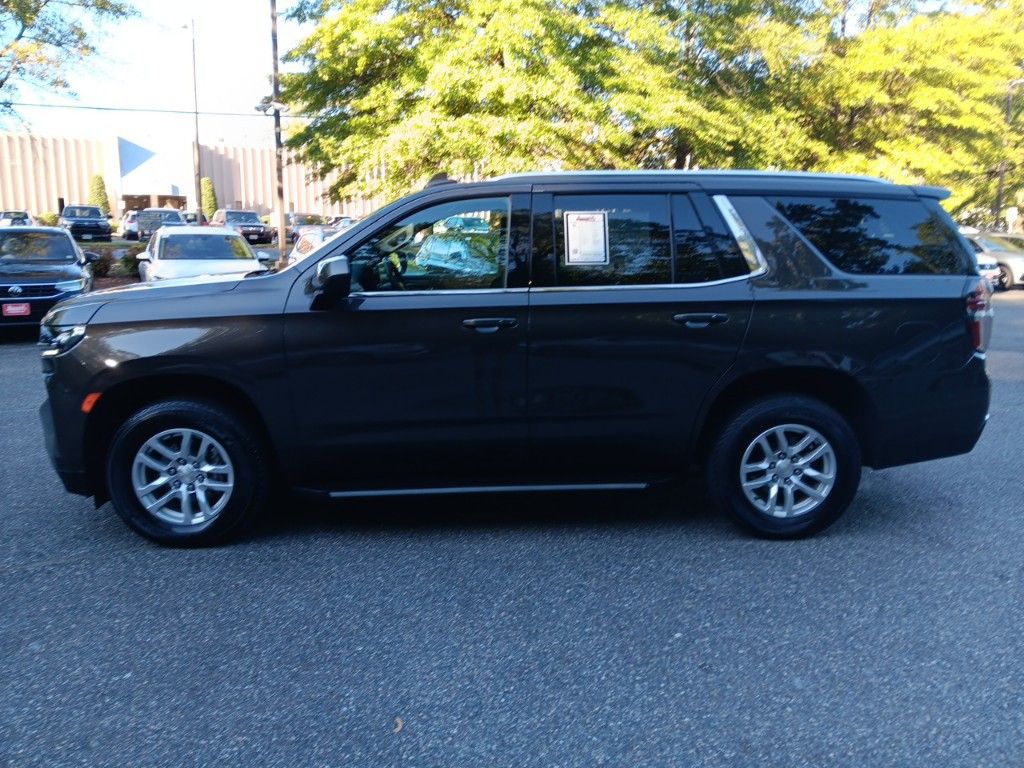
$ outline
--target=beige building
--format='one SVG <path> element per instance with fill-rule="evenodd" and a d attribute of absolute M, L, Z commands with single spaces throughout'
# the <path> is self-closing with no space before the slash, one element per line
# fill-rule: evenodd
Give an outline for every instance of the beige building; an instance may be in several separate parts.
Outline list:
<path fill-rule="evenodd" d="M 62 205 L 87 201 L 91 176 L 103 175 L 115 218 L 129 208 L 170 205 L 190 209 L 196 208 L 192 142 L 187 140 L 170 145 L 147 146 L 147 142 L 120 136 L 103 139 L 45 137 L 28 134 L 0 134 L 0 209 L 26 209 L 32 213 L 59 212 Z M 269 213 L 275 209 L 274 151 L 271 147 L 200 146 L 200 173 L 213 179 L 220 207 L 237 207 Z M 307 166 L 286 160 L 284 179 L 285 207 L 287 211 L 363 216 L 379 206 L 379 201 L 350 199 L 335 204 L 324 197 L 331 181 L 315 179 Z"/>

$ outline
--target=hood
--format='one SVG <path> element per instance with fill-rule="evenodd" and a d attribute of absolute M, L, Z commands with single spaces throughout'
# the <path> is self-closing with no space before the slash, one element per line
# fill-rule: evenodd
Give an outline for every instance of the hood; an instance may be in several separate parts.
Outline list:
<path fill-rule="evenodd" d="M 160 278 L 157 282 L 162 284 L 167 280 L 177 281 L 184 278 L 192 279 L 231 275 L 237 278 L 247 273 L 263 269 L 257 260 L 242 260 L 238 259 L 222 260 L 183 260 L 163 260 L 150 264 L 148 269 L 153 276 Z"/>
<path fill-rule="evenodd" d="M 83 273 L 82 268 L 74 262 L 16 261 L 17 260 L 0 259 L 0 282 L 21 282 L 25 283 L 44 282 L 53 282 L 77 279 L 81 277 Z"/>
<path fill-rule="evenodd" d="M 232 290 L 244 276 L 237 272 L 232 274 L 214 275 L 204 275 L 190 278 L 168 279 L 138 283 L 92 292 L 89 296 L 106 300 L 135 299 L 146 298 L 150 296 L 164 298 L 182 298 L 194 295 L 206 295 Z"/>
<path fill-rule="evenodd" d="M 72 325 L 88 323 L 100 308 L 113 302 L 140 300 L 147 300 L 152 298 L 183 299 L 193 296 L 200 296 L 230 291 L 238 285 L 241 275 L 231 275 L 160 281 L 155 283 L 139 283 L 87 293 L 61 302 L 54 307 L 43 321 L 59 325 Z"/>

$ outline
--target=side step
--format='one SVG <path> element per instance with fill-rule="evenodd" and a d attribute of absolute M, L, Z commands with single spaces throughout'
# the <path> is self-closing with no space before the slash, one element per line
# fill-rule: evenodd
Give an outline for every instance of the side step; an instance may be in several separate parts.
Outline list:
<path fill-rule="evenodd" d="M 410 488 L 369 490 L 335 491 L 328 492 L 328 496 L 333 499 L 406 496 L 495 493 L 537 493 L 569 491 L 643 490 L 650 487 L 650 483 L 643 482 L 633 483 L 590 483 L 568 484 L 498 485 Z"/>

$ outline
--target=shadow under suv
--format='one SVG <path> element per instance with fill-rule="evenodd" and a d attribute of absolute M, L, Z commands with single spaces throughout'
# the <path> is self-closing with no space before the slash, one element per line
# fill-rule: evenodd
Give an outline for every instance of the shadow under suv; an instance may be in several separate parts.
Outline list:
<path fill-rule="evenodd" d="M 262 512 L 274 485 L 322 498 L 475 492 L 637 489 L 677 476 L 696 464 L 704 468 L 713 502 L 760 536 L 795 537 L 822 530 L 850 504 L 864 466 L 881 468 L 970 452 L 983 430 L 990 400 L 984 350 L 992 327 L 988 286 L 977 274 L 969 247 L 938 203 L 946 192 L 855 177 L 743 172 L 594 172 L 511 176 L 470 184 L 441 183 L 389 205 L 283 271 L 162 283 L 96 293 L 58 305 L 41 324 L 42 363 L 48 398 L 41 411 L 49 454 L 68 491 L 107 500 L 135 531 L 161 543 L 205 544 L 234 536 Z M 453 217 L 477 222 L 471 229 L 447 227 Z"/>

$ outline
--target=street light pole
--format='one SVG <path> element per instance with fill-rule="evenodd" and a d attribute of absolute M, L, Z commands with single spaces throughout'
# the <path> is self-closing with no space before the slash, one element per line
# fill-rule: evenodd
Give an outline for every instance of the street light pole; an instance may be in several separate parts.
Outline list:
<path fill-rule="evenodd" d="M 271 25 L 273 68 L 272 94 L 271 103 L 273 107 L 275 141 L 276 187 L 278 218 L 277 224 L 278 234 L 278 269 L 284 269 L 288 264 L 286 252 L 286 229 L 284 205 L 283 166 L 283 149 L 281 124 L 280 82 L 279 78 L 276 0 L 270 0 L 271 12 Z"/>
<path fill-rule="evenodd" d="M 194 130 L 193 157 L 195 192 L 195 200 L 197 217 L 196 224 L 202 223 L 201 175 L 200 158 L 197 82 L 196 43 L 194 18 L 191 19 L 192 51 L 193 96 L 194 108 Z"/>
<path fill-rule="evenodd" d="M 1008 147 L 1004 146 L 1004 156 L 999 166 L 996 200 L 993 212 L 997 228 L 1002 215 L 1006 173 L 1008 166 L 1006 155 Z M 1013 95 L 1016 87 L 1024 84 L 1024 78 L 1019 78 L 1008 83 L 1005 107 L 1005 119 L 1008 131 L 1012 128 L 1013 112 Z"/>

